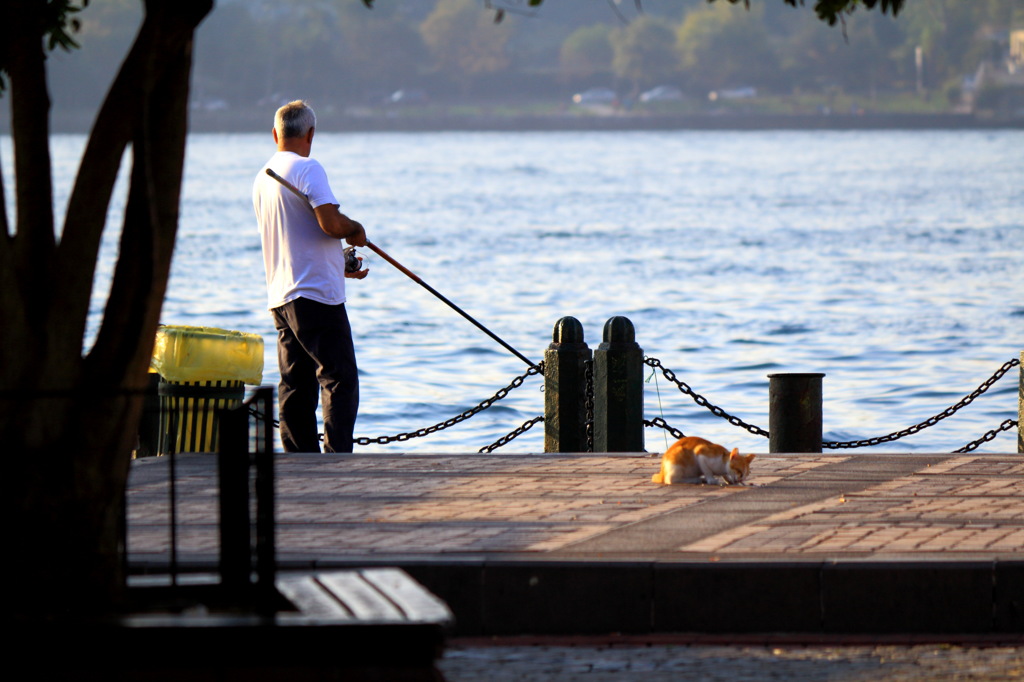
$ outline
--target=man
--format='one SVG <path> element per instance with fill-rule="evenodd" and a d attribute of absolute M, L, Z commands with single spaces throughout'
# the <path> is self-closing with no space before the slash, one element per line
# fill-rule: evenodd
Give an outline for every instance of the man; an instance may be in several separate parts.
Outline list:
<path fill-rule="evenodd" d="M 322 165 L 310 156 L 316 121 L 314 111 L 300 99 L 283 106 L 276 112 L 273 133 L 277 151 L 255 178 L 252 201 L 260 228 L 270 308 L 278 334 L 278 356 L 280 369 L 279 404 L 282 443 L 286 452 L 320 452 L 316 415 L 318 393 L 322 402 L 324 429 L 324 449 L 328 452 L 351 452 L 359 397 L 357 367 L 349 322 L 345 306 L 345 277 L 362 279 L 369 273 L 364 268 L 348 274 L 341 239 L 353 246 L 366 246 L 364 226 L 341 213 Z M 268 167 L 309 198 L 307 202 L 266 173 Z"/>

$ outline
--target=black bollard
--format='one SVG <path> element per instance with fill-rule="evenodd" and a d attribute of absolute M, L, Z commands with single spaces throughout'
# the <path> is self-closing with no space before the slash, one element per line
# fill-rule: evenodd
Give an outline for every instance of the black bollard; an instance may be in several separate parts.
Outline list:
<path fill-rule="evenodd" d="M 247 605 L 250 595 L 252 565 L 249 467 L 250 463 L 248 448 L 249 429 L 247 409 L 218 409 L 217 418 L 219 422 L 218 457 L 220 554 L 219 570 L 222 588 L 232 604 Z"/>
<path fill-rule="evenodd" d="M 142 415 L 141 414 L 138 430 L 137 446 L 133 454 L 135 458 L 149 457 L 160 454 L 160 425 L 161 417 L 160 410 L 161 400 L 158 393 L 160 379 L 160 375 L 156 373 L 149 373 L 148 378 L 148 384 L 144 399 Z"/>
<path fill-rule="evenodd" d="M 585 401 L 586 395 L 586 363 L 591 360 L 592 353 L 584 340 L 583 326 L 575 317 L 563 317 L 554 325 L 553 340 L 545 352 L 544 374 L 545 384 L 545 452 L 583 452 L 587 450 Z"/>
<path fill-rule="evenodd" d="M 644 452 L 643 397 L 643 351 L 636 342 L 634 326 L 627 318 L 619 316 L 608 319 L 603 331 L 603 341 L 594 354 L 594 452 Z"/>
<path fill-rule="evenodd" d="M 769 374 L 769 453 L 822 453 L 822 379 L 825 375 L 821 373 Z"/>

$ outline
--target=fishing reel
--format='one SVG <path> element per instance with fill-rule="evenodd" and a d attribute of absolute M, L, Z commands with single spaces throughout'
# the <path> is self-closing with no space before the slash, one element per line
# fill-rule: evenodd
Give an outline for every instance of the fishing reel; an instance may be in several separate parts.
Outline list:
<path fill-rule="evenodd" d="M 362 267 L 360 258 L 356 255 L 355 246 L 344 247 L 345 269 L 345 273 L 352 273 L 360 271 Z"/>

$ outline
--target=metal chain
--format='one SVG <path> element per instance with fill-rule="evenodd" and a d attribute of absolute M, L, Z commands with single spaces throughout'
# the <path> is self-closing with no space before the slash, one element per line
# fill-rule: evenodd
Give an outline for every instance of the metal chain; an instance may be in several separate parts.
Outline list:
<path fill-rule="evenodd" d="M 530 367 L 527 372 L 513 379 L 509 385 L 501 389 L 493 396 L 483 401 L 475 407 L 465 411 L 459 415 L 429 427 L 419 429 L 415 432 L 398 434 L 394 436 L 383 436 L 375 438 L 362 437 L 354 439 L 354 443 L 361 445 L 376 444 L 386 444 L 397 441 L 405 441 L 415 437 L 420 437 L 428 435 L 462 422 L 489 407 L 497 401 L 505 397 L 513 389 L 522 385 L 527 377 L 543 372 L 543 361 L 536 366 Z M 249 414 L 263 421 L 264 415 L 254 408 L 250 407 Z M 273 419 L 273 428 L 281 428 L 279 419 Z M 323 440 L 323 434 L 319 434 L 319 439 Z"/>
<path fill-rule="evenodd" d="M 879 437 L 855 441 L 839 442 L 823 442 L 821 447 L 831 449 L 841 449 L 871 446 L 894 441 L 909 435 L 912 435 L 926 428 L 933 426 L 971 403 L 978 397 L 986 392 L 989 388 L 1012 368 L 1020 364 L 1019 359 L 1013 359 L 1005 364 L 970 394 L 957 403 L 938 414 L 920 423 L 902 430 Z"/>
<path fill-rule="evenodd" d="M 1018 420 L 1007 419 L 996 429 L 991 430 L 987 432 L 980 438 L 967 444 L 963 447 L 953 452 L 964 453 L 972 451 L 978 447 L 983 443 L 993 440 L 999 433 L 1012 429 L 1018 426 Z"/>
<path fill-rule="evenodd" d="M 854 441 L 838 442 L 824 441 L 821 446 L 826 449 L 848 449 L 871 446 L 894 441 L 919 432 L 940 422 L 973 402 L 1013 368 L 1021 364 L 1018 359 L 1011 359 L 969 395 L 942 412 L 918 424 L 884 436 Z M 454 417 L 429 427 L 395 435 L 372 438 L 362 437 L 355 439 L 355 443 L 362 445 L 400 442 L 428 435 L 455 425 L 479 413 L 505 397 L 513 389 L 522 385 L 527 377 L 544 372 L 542 362 L 512 380 L 510 384 L 476 406 Z M 644 363 L 655 369 L 660 369 L 667 380 L 675 384 L 681 392 L 691 397 L 696 403 L 732 424 L 743 428 L 755 435 L 769 437 L 768 431 L 750 424 L 714 405 L 677 377 L 673 371 L 664 367 L 658 358 L 644 357 Z M 594 398 L 593 385 L 593 361 L 586 363 L 585 375 L 586 383 L 585 407 L 588 451 L 593 451 Z M 999 426 L 955 452 L 960 453 L 969 452 L 992 440 L 1000 433 L 1018 426 L 1017 420 L 1008 419 Z M 541 416 L 530 420 L 501 439 L 478 451 L 488 453 L 512 440 L 545 419 Z M 653 420 L 644 420 L 645 426 L 663 428 L 677 438 L 684 437 L 683 432 L 670 426 L 661 417 Z M 261 420 L 265 417 L 253 407 L 249 409 L 250 414 Z M 278 429 L 281 423 L 275 418 L 272 425 Z"/>
<path fill-rule="evenodd" d="M 375 438 L 360 437 L 355 439 L 355 443 L 360 445 L 379 444 L 387 444 L 393 442 L 402 442 L 413 438 L 426 436 L 455 425 L 481 412 L 506 396 L 512 390 L 522 385 L 527 377 L 538 374 L 543 372 L 543 362 L 535 366 L 531 366 L 525 373 L 514 378 L 509 385 L 501 389 L 492 397 L 484 400 L 476 406 L 456 416 L 429 427 L 419 429 L 413 432 L 400 433 L 393 436 L 383 436 Z"/>
<path fill-rule="evenodd" d="M 491 453 L 496 449 L 506 444 L 532 428 L 535 424 L 545 421 L 544 416 L 538 416 L 529 420 L 522 425 L 505 436 L 504 436 L 493 443 L 478 450 L 479 453 Z"/>
<path fill-rule="evenodd" d="M 699 405 L 706 408 L 717 416 L 725 419 L 731 424 L 744 428 L 752 434 L 765 437 L 769 435 L 767 431 L 759 427 L 747 423 L 737 417 L 729 414 L 720 408 L 710 403 L 707 399 L 693 391 L 690 386 L 676 377 L 675 373 L 664 367 L 658 358 L 644 357 L 644 363 L 653 368 L 660 369 L 667 380 L 677 385 L 680 391 L 689 396 Z"/>
<path fill-rule="evenodd" d="M 671 426 L 661 417 L 657 417 L 652 420 L 644 420 L 644 425 L 647 427 L 659 427 L 669 432 L 677 439 L 685 437 L 685 434 L 681 431 Z"/>
<path fill-rule="evenodd" d="M 249 406 L 249 412 L 250 416 L 254 417 L 260 421 L 267 421 L 264 414 L 262 413 L 253 406 Z M 273 419 L 272 422 L 274 428 L 280 428 L 280 421 L 277 419 Z"/>

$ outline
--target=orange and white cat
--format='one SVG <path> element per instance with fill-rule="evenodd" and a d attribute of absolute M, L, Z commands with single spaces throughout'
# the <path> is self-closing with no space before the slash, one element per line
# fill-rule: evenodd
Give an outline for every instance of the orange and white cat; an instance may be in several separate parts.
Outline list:
<path fill-rule="evenodd" d="M 666 450 L 661 458 L 661 470 L 652 476 L 652 481 L 656 483 L 672 484 L 681 483 L 718 483 L 718 477 L 722 477 L 728 484 L 740 484 L 748 474 L 754 454 L 740 455 L 737 447 L 729 452 L 722 446 L 698 437 L 683 437 Z"/>

